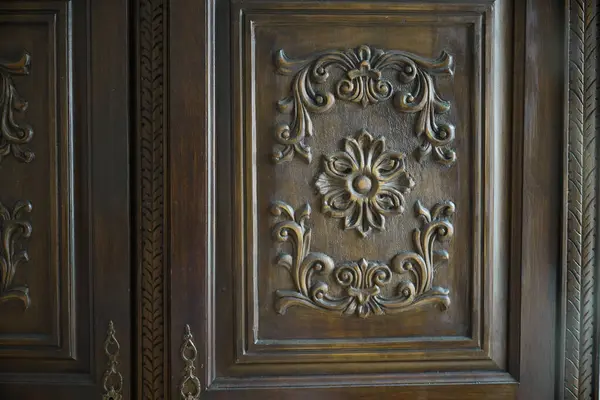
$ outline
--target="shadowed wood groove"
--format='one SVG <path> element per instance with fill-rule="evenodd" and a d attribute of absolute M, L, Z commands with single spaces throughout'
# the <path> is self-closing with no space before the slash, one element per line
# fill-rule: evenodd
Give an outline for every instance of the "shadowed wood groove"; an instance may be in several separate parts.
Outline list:
<path fill-rule="evenodd" d="M 165 374 L 165 322 L 164 223 L 164 91 L 164 55 L 165 9 L 166 5 L 164 0 L 140 0 L 139 8 L 140 94 L 140 148 L 141 214 L 140 218 L 141 244 L 141 359 L 141 377 L 142 383 L 140 397 L 146 400 L 155 399 L 163 399 L 167 397 L 164 378 Z"/>

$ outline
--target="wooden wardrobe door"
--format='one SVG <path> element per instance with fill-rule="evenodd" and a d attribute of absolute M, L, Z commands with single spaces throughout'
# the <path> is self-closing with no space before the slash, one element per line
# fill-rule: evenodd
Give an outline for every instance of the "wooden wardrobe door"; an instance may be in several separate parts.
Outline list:
<path fill-rule="evenodd" d="M 130 398 L 130 270 L 129 119 L 127 1 L 47 1 L 0 1 L 0 234 L 2 241 L 0 252 L 0 399 L 101 399 Z"/>
<path fill-rule="evenodd" d="M 553 399 L 558 392 L 559 284 L 561 257 L 564 94 L 566 57 L 563 3 L 556 1 L 375 2 L 222 0 L 201 5 L 191 0 L 172 0 L 169 10 L 169 87 L 168 262 L 170 266 L 171 395 L 208 399 L 349 399 L 367 398 L 422 399 Z"/>

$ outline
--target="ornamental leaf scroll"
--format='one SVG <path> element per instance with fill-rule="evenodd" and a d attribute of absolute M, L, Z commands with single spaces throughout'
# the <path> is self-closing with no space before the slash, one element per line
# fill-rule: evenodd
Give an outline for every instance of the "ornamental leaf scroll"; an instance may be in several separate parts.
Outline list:
<path fill-rule="evenodd" d="M 274 239 L 279 242 L 291 242 L 292 253 L 281 253 L 277 259 L 277 265 L 287 269 L 293 281 L 294 290 L 277 290 L 276 311 L 283 315 L 289 307 L 298 306 L 350 315 L 355 314 L 362 318 L 374 315 L 394 314 L 426 305 L 438 305 L 443 311 L 450 306 L 449 290 L 433 285 L 435 269 L 441 264 L 449 260 L 448 251 L 437 248 L 437 244 L 452 239 L 454 228 L 450 220 L 455 211 L 455 205 L 449 201 L 442 202 L 428 209 L 417 201 L 415 207 L 416 214 L 422 220 L 422 226 L 413 232 L 415 251 L 397 253 L 388 264 L 377 261 L 360 260 L 338 264 L 329 256 L 323 253 L 311 252 L 311 230 L 307 225 L 312 210 L 308 204 L 296 209 L 284 202 L 276 201 L 272 204 L 271 212 L 279 221 L 274 224 L 272 231 Z"/>
<path fill-rule="evenodd" d="M 20 124 L 15 121 L 14 112 L 23 112 L 28 108 L 28 103 L 19 96 L 11 76 L 24 75 L 28 75 L 29 71 L 31 56 L 25 51 L 18 61 L 11 61 L 0 59 L 0 161 L 6 156 L 12 153 L 17 160 L 28 163 L 34 159 L 34 153 L 23 146 L 30 142 L 34 134 L 33 129 L 28 124 Z"/>
<path fill-rule="evenodd" d="M 324 113 L 334 105 L 336 98 L 356 103 L 364 108 L 393 98 L 393 104 L 398 111 L 404 113 L 418 113 L 415 128 L 415 134 L 422 139 L 417 152 L 419 160 L 430 154 L 441 164 L 452 165 L 456 159 L 455 151 L 450 146 L 456 136 L 453 124 L 436 122 L 436 116 L 447 112 L 450 108 L 450 103 L 439 96 L 435 88 L 433 75 L 453 75 L 453 57 L 444 50 L 437 59 L 428 59 L 403 51 L 386 51 L 361 44 L 357 49 L 325 51 L 304 59 L 293 60 L 288 57 L 282 49 L 278 51 L 275 58 L 276 72 L 282 75 L 293 76 L 290 95 L 278 101 L 278 111 L 292 113 L 291 122 L 277 125 L 275 129 L 276 144 L 274 148 L 273 159 L 277 163 L 292 160 L 296 153 L 310 163 L 312 159 L 312 152 L 305 140 L 316 132 L 311 118 L 311 113 Z M 345 74 L 330 90 L 325 87 L 333 67 L 340 70 Z M 395 85 L 383 75 L 388 69 L 397 73 L 398 85 Z"/>
<path fill-rule="evenodd" d="M 15 275 L 20 265 L 30 260 L 28 253 L 24 248 L 26 240 L 31 236 L 32 230 L 32 224 L 26 219 L 26 215 L 32 212 L 32 204 L 28 201 L 18 201 L 11 210 L 0 202 L 0 235 L 2 240 L 2 244 L 0 254 L 0 303 L 15 300 L 20 301 L 26 309 L 30 306 L 30 302 L 29 288 L 25 285 L 15 286 L 13 283 Z"/>

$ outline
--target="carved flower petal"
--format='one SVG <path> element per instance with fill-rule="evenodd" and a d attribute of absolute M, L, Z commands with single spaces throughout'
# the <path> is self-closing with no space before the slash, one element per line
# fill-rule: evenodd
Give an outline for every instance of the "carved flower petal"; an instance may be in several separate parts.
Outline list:
<path fill-rule="evenodd" d="M 360 133 L 357 139 L 350 138 L 346 138 L 344 148 L 345 152 L 351 157 L 356 160 L 356 162 L 361 171 L 365 169 L 365 154 L 371 146 L 373 138 L 367 131 L 363 129 Z"/>
<path fill-rule="evenodd" d="M 356 228 L 361 230 L 362 226 L 363 213 L 362 210 L 363 209 L 362 204 L 359 204 L 359 202 L 353 202 L 350 208 L 347 210 L 348 212 L 344 219 L 344 229 L 352 229 Z"/>
<path fill-rule="evenodd" d="M 353 213 L 353 207 L 355 203 L 352 199 L 350 193 L 344 189 L 339 189 L 331 191 L 324 195 L 323 200 L 322 211 L 334 217 L 338 218 L 347 217 Z"/>
<path fill-rule="evenodd" d="M 346 180 L 339 178 L 335 176 L 331 176 L 326 173 L 320 174 L 315 183 L 316 186 L 320 194 L 326 194 L 332 191 L 346 189 Z"/>
<path fill-rule="evenodd" d="M 385 218 L 381 212 L 377 208 L 373 206 L 372 201 L 365 201 L 363 204 L 363 209 L 364 225 L 369 225 L 367 226 L 381 230 L 385 229 Z"/>
<path fill-rule="evenodd" d="M 385 153 L 386 144 L 385 143 L 385 138 L 381 137 L 372 142 L 367 151 L 366 158 L 366 165 L 372 169 L 374 169 L 377 161 L 384 156 L 390 153 Z"/>
<path fill-rule="evenodd" d="M 372 170 L 373 174 L 381 181 L 388 181 L 394 179 L 398 176 L 406 171 L 405 158 L 405 154 L 398 152 L 384 152 L 374 159 Z"/>
<path fill-rule="evenodd" d="M 404 212 L 405 202 L 404 196 L 401 191 L 391 186 L 382 186 L 375 197 L 371 199 L 371 204 L 376 211 L 382 214 L 398 214 Z"/>
<path fill-rule="evenodd" d="M 337 152 L 330 156 L 326 156 L 324 164 L 325 173 L 330 176 L 335 177 L 342 179 L 346 178 L 353 173 L 359 171 L 359 161 L 351 157 L 351 155 L 344 152 Z"/>

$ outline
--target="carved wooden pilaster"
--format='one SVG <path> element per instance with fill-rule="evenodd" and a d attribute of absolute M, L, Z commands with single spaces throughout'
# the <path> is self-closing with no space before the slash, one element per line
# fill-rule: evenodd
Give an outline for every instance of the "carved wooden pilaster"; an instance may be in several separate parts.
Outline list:
<path fill-rule="evenodd" d="M 155 400 L 168 398 L 168 385 L 165 385 L 166 365 L 165 343 L 167 338 L 165 318 L 167 314 L 165 298 L 166 293 L 165 282 L 165 187 L 165 131 L 166 121 L 164 83 L 166 79 L 166 30 L 168 0 L 140 0 L 138 4 L 138 97 L 138 172 L 139 176 L 137 194 L 140 206 L 138 213 L 138 230 L 139 238 L 138 259 L 140 264 L 138 279 L 138 323 L 140 335 L 138 349 L 138 363 L 141 376 L 138 388 L 138 399 Z"/>
<path fill-rule="evenodd" d="M 598 180 L 597 166 L 598 128 L 597 99 L 599 94 L 597 77 L 598 57 L 598 0 L 570 0 L 568 14 L 569 26 L 568 110 L 567 142 L 568 146 L 567 167 L 568 183 L 566 210 L 567 241 L 566 246 L 566 303 L 564 319 L 564 349 L 563 392 L 564 399 L 590 400 L 598 397 L 598 389 L 597 296 L 597 237 L 598 209 L 597 202 Z"/>

